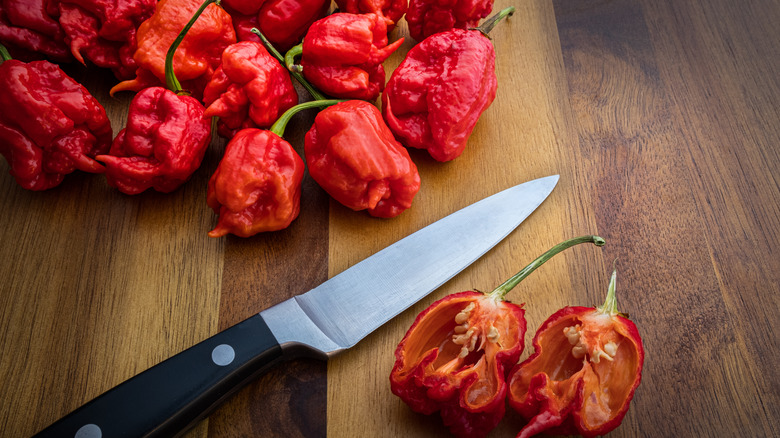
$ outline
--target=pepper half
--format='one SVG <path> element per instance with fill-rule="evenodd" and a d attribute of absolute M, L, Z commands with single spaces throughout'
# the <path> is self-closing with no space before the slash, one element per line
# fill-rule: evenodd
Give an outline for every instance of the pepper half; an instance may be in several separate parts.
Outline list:
<path fill-rule="evenodd" d="M 540 327 L 533 339 L 534 353 L 509 373 L 509 405 L 528 421 L 519 434 L 519 438 L 529 437 L 542 432 L 554 434 L 579 434 L 585 437 L 593 437 L 608 433 L 619 425 L 627 411 L 636 389 L 640 383 L 644 357 L 643 345 L 636 325 L 617 311 L 615 296 L 616 271 L 612 273 L 605 305 L 595 308 L 572 306 L 566 307 L 551 315 Z"/>
<path fill-rule="evenodd" d="M 390 377 L 391 390 L 418 413 L 429 414 L 439 411 L 444 424 L 458 437 L 484 437 L 499 423 L 505 412 L 505 399 L 507 390 L 506 371 L 516 364 L 523 350 L 526 325 L 523 306 L 504 301 L 506 294 L 539 266 L 559 252 L 576 244 L 589 242 L 600 246 L 605 243 L 599 236 L 583 236 L 568 240 L 550 249 L 508 280 L 489 293 L 469 291 L 449 295 L 435 302 L 419 314 L 396 349 L 395 362 Z"/>

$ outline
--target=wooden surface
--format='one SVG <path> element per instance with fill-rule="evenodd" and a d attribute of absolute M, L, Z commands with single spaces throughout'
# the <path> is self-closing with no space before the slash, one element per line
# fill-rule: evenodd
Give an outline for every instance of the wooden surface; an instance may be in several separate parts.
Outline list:
<path fill-rule="evenodd" d="M 555 243 L 575 235 L 597 233 L 608 240 L 605 248 L 578 246 L 554 258 L 509 294 L 509 300 L 527 303 L 526 357 L 533 332 L 547 316 L 562 306 L 601 303 L 613 262 L 618 268 L 618 303 L 639 326 L 647 353 L 642 383 L 623 423 L 611 436 L 780 436 L 780 380 L 777 376 L 780 300 L 780 147 L 780 1 L 539 1 L 516 2 L 517 13 L 491 33 L 497 54 L 498 97 L 480 119 L 466 152 L 452 163 L 439 163 L 413 151 L 423 184 L 412 208 L 393 220 L 378 220 L 337 205 L 307 177 L 300 218 L 288 229 L 247 239 L 206 237 L 216 218 L 205 203 L 205 186 L 225 143 L 215 139 L 202 167 L 184 187 L 168 196 L 152 192 L 130 197 L 109 188 L 101 175 L 71 174 L 60 187 L 39 194 L 18 188 L 0 159 L 0 436 L 26 437 L 126 378 L 267 307 L 306 290 L 392 242 L 477 199 L 526 180 L 557 173 L 562 179 L 550 198 L 518 230 L 471 267 L 344 354 L 327 363 L 297 360 L 258 379 L 189 433 L 189 437 L 279 436 L 284 437 L 447 437 L 438 417 L 414 414 L 388 391 L 393 349 L 419 311 L 445 294 L 473 288 L 490 289 Z M 123 126 L 130 95 L 108 98 L 111 74 L 72 67 L 68 71 L 85 82 L 110 113 L 116 133 Z M 295 118 L 287 137 L 299 150 L 314 113 Z M 491 436 L 512 437 L 523 424 L 511 411 Z M 390 71 L 412 44 L 409 40 L 385 65 Z M 403 22 L 392 38 L 406 35 Z M 498 0 L 495 11 L 512 3 Z"/>

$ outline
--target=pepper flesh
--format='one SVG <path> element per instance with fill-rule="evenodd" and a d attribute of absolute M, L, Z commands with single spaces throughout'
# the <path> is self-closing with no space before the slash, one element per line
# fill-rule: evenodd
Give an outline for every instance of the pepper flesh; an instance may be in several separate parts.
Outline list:
<path fill-rule="evenodd" d="M 305 78 L 324 93 L 337 98 L 354 99 L 374 101 L 385 87 L 385 71 L 382 63 L 404 42 L 402 38 L 388 45 L 386 22 L 379 16 L 373 13 L 365 14 L 335 13 L 312 24 L 307 33 L 302 44 L 301 61 L 302 71 Z"/>
<path fill-rule="evenodd" d="M 224 7 L 231 11 L 239 41 L 262 41 L 250 30 L 257 27 L 277 49 L 284 52 L 299 43 L 309 27 L 317 20 L 326 16 L 331 4 L 331 0 L 266 0 L 262 1 L 242 0 L 223 0 Z"/>
<path fill-rule="evenodd" d="M 365 101 L 353 100 L 336 104 L 321 111 L 315 118 L 314 124 L 305 136 L 304 148 L 306 161 L 310 175 L 331 196 L 344 205 L 356 211 L 365 209 L 372 216 L 390 218 L 398 215 L 410 207 L 420 185 L 420 178 L 416 167 L 405 148 L 397 142 L 381 118 L 381 114 L 376 107 Z"/>
<path fill-rule="evenodd" d="M 84 87 L 68 76 L 57 66 L 47 61 L 35 61 L 27 63 L 9 58 L 0 65 L 0 83 L 4 84 L 4 90 L 0 96 L 0 152 L 10 164 L 10 172 L 21 187 L 31 190 L 45 190 L 56 186 L 61 183 L 65 175 L 78 169 L 86 172 L 99 173 L 105 170 L 93 157 L 107 151 L 111 143 L 112 129 L 104 108 L 97 101 Z"/>
<path fill-rule="evenodd" d="M 0 42 L 9 48 L 17 58 L 30 60 L 35 59 L 40 59 L 40 55 L 56 62 L 65 62 L 72 59 L 64 38 L 64 32 L 59 23 L 59 12 L 56 1 L 50 0 L 1 0 L 0 5 Z"/>
<path fill-rule="evenodd" d="M 422 41 L 428 36 L 455 28 L 464 29 L 476 27 L 480 19 L 487 17 L 493 9 L 493 0 L 410 0 L 406 15 L 410 36 L 418 41 Z"/>
<path fill-rule="evenodd" d="M 497 82 L 495 71 L 495 53 L 491 41 L 478 30 L 455 29 L 433 35 L 411 48 L 405 59 L 392 74 L 382 96 L 382 109 L 385 120 L 393 133 L 407 147 L 426 149 L 435 160 L 450 161 L 461 155 L 480 116 L 490 105 L 496 96 Z"/>
<path fill-rule="evenodd" d="M 139 91 L 147 87 L 166 84 L 165 69 L 165 60 L 168 49 L 181 31 L 201 5 L 202 0 L 161 0 L 157 5 L 153 15 L 139 26 L 137 33 L 137 49 L 132 57 L 137 64 L 136 78 L 121 82 L 109 90 L 112 95 L 119 91 Z M 221 61 L 221 54 L 226 47 L 237 42 L 230 15 L 223 9 L 214 4 L 209 4 L 181 42 L 173 59 L 174 71 L 184 88 L 198 98 L 202 96 L 203 90 Z"/>
<path fill-rule="evenodd" d="M 219 116 L 218 131 L 223 137 L 230 138 L 239 130 L 246 128 L 268 128 L 288 109 L 294 106 L 298 100 L 298 95 L 293 85 L 289 74 L 279 62 L 266 51 L 262 44 L 249 41 L 244 41 L 228 46 L 222 54 L 222 61 L 204 91 L 205 115 L 208 117 Z"/>
<path fill-rule="evenodd" d="M 640 335 L 634 323 L 613 309 L 568 306 L 551 315 L 540 327 L 533 339 L 534 353 L 526 360 L 513 368 L 509 377 L 509 404 L 528 421 L 517 437 L 529 437 L 542 432 L 554 434 L 579 434 L 586 437 L 593 437 L 608 433 L 620 424 L 629 407 L 630 402 L 640 382 L 644 358 L 644 351 Z M 614 297 L 614 272 L 610 286 Z"/>
<path fill-rule="evenodd" d="M 507 388 L 505 380 L 506 370 L 516 363 L 523 350 L 523 338 L 527 328 L 522 307 L 477 291 L 467 291 L 447 296 L 437 301 L 420 313 L 396 349 L 394 366 L 390 376 L 391 390 L 415 411 L 427 415 L 439 411 L 444 423 L 454 435 L 461 437 L 483 437 L 498 424 L 505 412 L 505 399 Z"/>
<path fill-rule="evenodd" d="M 387 25 L 386 31 L 389 32 L 393 30 L 395 26 L 401 18 L 408 10 L 409 0 L 336 0 L 339 11 L 354 14 L 363 14 L 374 13 L 381 17 Z"/>
<path fill-rule="evenodd" d="M 209 234 L 210 237 L 219 237 L 229 233 L 242 237 L 249 237 L 261 232 L 281 230 L 289 226 L 299 213 L 300 207 L 301 186 L 305 167 L 303 161 L 290 144 L 271 131 L 250 128 L 241 130 L 230 140 L 226 147 L 224 156 L 208 184 L 207 203 L 219 217 L 218 223 Z"/>

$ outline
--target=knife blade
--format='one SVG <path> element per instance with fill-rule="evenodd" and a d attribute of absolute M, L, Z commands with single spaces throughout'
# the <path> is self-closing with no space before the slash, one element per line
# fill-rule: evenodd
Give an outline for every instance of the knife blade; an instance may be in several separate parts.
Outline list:
<path fill-rule="evenodd" d="M 190 428 L 249 381 L 283 361 L 303 356 L 312 356 L 326 359 L 353 346 L 366 336 L 440 286 L 475 261 L 509 234 L 545 200 L 557 184 L 559 176 L 554 175 L 517 185 L 468 206 L 404 238 L 356 264 L 311 290 L 273 306 L 213 336 L 110 389 L 38 433 L 34 437 L 66 437 L 87 438 L 176 436 Z"/>

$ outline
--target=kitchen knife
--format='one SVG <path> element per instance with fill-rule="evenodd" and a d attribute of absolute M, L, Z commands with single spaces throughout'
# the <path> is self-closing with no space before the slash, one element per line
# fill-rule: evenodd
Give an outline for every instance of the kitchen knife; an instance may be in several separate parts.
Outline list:
<path fill-rule="evenodd" d="M 404 238 L 349 268 L 306 293 L 293 297 L 225 330 L 139 374 L 99 396 L 38 433 L 36 437 L 110 438 L 115 437 L 170 437 L 187 430 L 250 380 L 282 361 L 301 356 L 313 356 L 325 359 L 351 347 L 374 330 L 437 288 L 476 260 L 510 233 L 543 202 L 557 184 L 559 177 L 555 175 L 520 184 L 470 205 Z"/>

